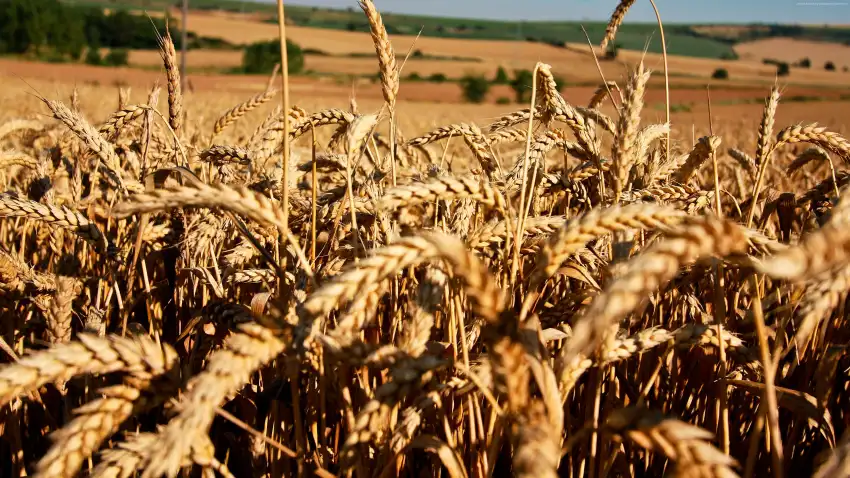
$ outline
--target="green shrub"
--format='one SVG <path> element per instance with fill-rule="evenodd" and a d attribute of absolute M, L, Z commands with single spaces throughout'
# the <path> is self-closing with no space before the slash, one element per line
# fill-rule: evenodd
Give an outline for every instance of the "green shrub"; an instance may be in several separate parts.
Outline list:
<path fill-rule="evenodd" d="M 827 61 L 825 64 L 824 69 L 827 71 L 836 71 L 836 67 L 834 63 L 831 61 Z"/>
<path fill-rule="evenodd" d="M 460 81 L 460 85 L 463 91 L 464 100 L 474 103 L 479 103 L 483 102 L 490 88 L 490 83 L 485 76 L 478 75 L 465 75 Z"/>
<path fill-rule="evenodd" d="M 801 59 L 798 64 L 800 67 L 805 68 L 810 68 L 811 66 L 811 61 L 808 57 Z"/>
<path fill-rule="evenodd" d="M 712 74 L 712 78 L 715 79 L 721 80 L 725 80 L 729 78 L 729 74 L 727 70 L 724 68 L 717 68 Z"/>
<path fill-rule="evenodd" d="M 533 72 L 529 70 L 516 70 L 514 73 L 514 78 L 510 84 L 511 88 L 514 90 L 516 102 L 519 103 L 526 103 L 530 101 L 533 79 Z"/>
<path fill-rule="evenodd" d="M 408 75 L 408 80 L 413 81 L 422 81 L 422 78 L 420 74 L 416 72 L 413 72 Z"/>
<path fill-rule="evenodd" d="M 790 74 L 790 68 L 788 64 L 788 63 L 783 62 L 779 62 L 777 65 L 777 76 L 786 76 Z"/>
<path fill-rule="evenodd" d="M 690 113 L 692 110 L 691 105 L 687 104 L 680 103 L 676 104 L 671 104 L 670 109 L 671 113 Z"/>
<path fill-rule="evenodd" d="M 428 77 L 428 81 L 438 83 L 442 83 L 448 81 L 448 79 L 446 75 L 442 73 L 434 73 Z"/>
<path fill-rule="evenodd" d="M 509 84 L 510 80 L 506 71 L 505 68 L 500 66 L 497 71 L 495 77 L 493 81 L 494 84 Z"/>
<path fill-rule="evenodd" d="M 90 47 L 87 51 L 85 57 L 85 63 L 91 65 L 102 65 L 103 61 L 100 53 L 98 48 L 94 48 Z"/>
<path fill-rule="evenodd" d="M 121 66 L 126 66 L 128 63 L 128 59 L 129 55 L 127 50 L 123 49 L 112 49 L 104 56 L 103 62 L 105 65 L 114 67 Z"/>
<path fill-rule="evenodd" d="M 267 74 L 271 72 L 276 64 L 280 63 L 281 59 L 280 45 L 277 39 L 272 41 L 257 42 L 250 45 L 246 48 L 243 57 L 242 67 L 245 73 L 258 74 Z M 304 67 L 304 57 L 303 52 L 299 45 L 287 40 L 288 67 L 289 73 L 298 73 L 302 71 Z"/>
<path fill-rule="evenodd" d="M 502 105 L 507 105 L 512 103 L 511 99 L 507 97 L 503 96 L 501 96 L 496 100 L 497 104 Z"/>

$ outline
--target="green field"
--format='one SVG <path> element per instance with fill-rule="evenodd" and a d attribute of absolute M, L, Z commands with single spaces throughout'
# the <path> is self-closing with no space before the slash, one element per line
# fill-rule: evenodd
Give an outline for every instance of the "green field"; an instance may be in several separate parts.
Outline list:
<path fill-rule="evenodd" d="M 592 42 L 597 44 L 604 34 L 605 23 L 561 21 L 553 22 L 517 22 L 394 14 L 388 13 L 382 16 L 390 34 L 417 34 L 421 28 L 423 36 L 500 40 L 534 41 L 560 46 L 566 43 L 582 43 L 586 41 L 582 26 L 586 30 Z M 733 47 L 736 42 L 778 36 L 850 44 L 850 28 L 831 28 L 772 25 L 750 31 L 735 38 L 727 38 L 696 32 L 691 25 L 667 24 L 665 28 L 669 54 L 714 58 L 735 58 Z M 360 11 L 353 7 L 346 10 L 287 5 L 287 17 L 291 23 L 302 26 L 357 31 L 369 31 L 368 23 Z M 646 50 L 657 53 L 662 49 L 656 23 L 650 24 L 626 24 L 617 35 L 617 46 L 631 50 Z M 264 13 L 269 15 L 268 21 L 275 22 L 275 4 L 233 0 L 190 0 L 192 9 L 213 9 L 240 12 Z M 173 0 L 65 0 L 70 3 L 108 6 L 112 8 L 130 8 L 161 9 L 181 2 Z"/>

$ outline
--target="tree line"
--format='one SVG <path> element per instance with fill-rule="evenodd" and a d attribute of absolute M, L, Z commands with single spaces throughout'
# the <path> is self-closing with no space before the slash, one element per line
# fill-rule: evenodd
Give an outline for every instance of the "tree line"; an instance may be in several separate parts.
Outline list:
<path fill-rule="evenodd" d="M 72 60 L 80 60 L 85 49 L 96 50 L 101 48 L 122 49 L 145 49 L 158 48 L 154 29 L 165 31 L 166 20 L 129 13 L 123 10 L 117 10 L 107 13 L 101 7 L 68 5 L 56 0 L 0 0 L 0 54 L 30 54 L 40 57 L 55 57 Z"/>

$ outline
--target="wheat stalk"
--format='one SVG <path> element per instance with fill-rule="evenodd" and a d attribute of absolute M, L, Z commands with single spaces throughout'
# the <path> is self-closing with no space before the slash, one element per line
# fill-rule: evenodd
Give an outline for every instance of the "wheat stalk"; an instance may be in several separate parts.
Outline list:
<path fill-rule="evenodd" d="M 91 244 L 98 252 L 106 252 L 108 244 L 106 239 L 96 225 L 83 215 L 66 207 L 60 207 L 50 206 L 35 202 L 16 198 L 3 192 L 0 196 L 0 217 L 21 217 L 43 222 L 52 226 L 71 230 L 77 235 Z"/>
<path fill-rule="evenodd" d="M 606 28 L 605 35 L 600 43 L 600 49 L 605 50 L 610 42 L 614 41 L 617 32 L 624 19 L 625 16 L 629 9 L 635 2 L 635 0 L 621 0 L 611 16 L 608 24 Z"/>

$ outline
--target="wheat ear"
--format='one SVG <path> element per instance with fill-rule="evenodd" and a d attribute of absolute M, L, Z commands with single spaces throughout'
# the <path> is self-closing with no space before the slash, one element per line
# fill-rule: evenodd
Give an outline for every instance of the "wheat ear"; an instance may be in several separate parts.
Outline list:
<path fill-rule="evenodd" d="M 81 284 L 73 278 L 69 277 L 57 277 L 56 283 L 57 288 L 52 299 L 51 304 L 45 315 L 45 319 L 47 327 L 47 334 L 48 338 L 51 343 L 60 343 L 70 341 L 72 333 L 71 326 L 73 300 L 79 295 L 81 288 Z"/>
<path fill-rule="evenodd" d="M 802 243 L 761 259 L 754 259 L 754 266 L 756 270 L 775 279 L 783 279 L 796 282 L 802 282 L 813 278 L 831 269 L 844 266 L 850 259 L 850 231 L 845 227 L 833 225 L 828 225 L 804 237 Z"/>
<path fill-rule="evenodd" d="M 64 206 L 60 207 L 50 206 L 36 202 L 17 198 L 7 193 L 0 193 L 0 217 L 22 217 L 43 222 L 49 225 L 73 231 L 77 235 L 91 244 L 100 252 L 105 252 L 108 246 L 107 241 L 98 227 L 83 215 Z"/>
<path fill-rule="evenodd" d="M 825 128 L 814 124 L 791 126 L 782 130 L 777 134 L 775 148 L 783 145 L 804 142 L 819 146 L 834 153 L 843 159 L 846 163 L 850 163 L 850 142 L 842 136 L 836 133 L 829 131 Z"/>
<path fill-rule="evenodd" d="M 395 53 L 389 40 L 389 36 L 384 25 L 380 14 L 372 1 L 373 0 L 360 0 L 360 6 L 366 15 L 369 25 L 380 69 L 383 97 L 391 110 L 394 106 L 397 98 L 399 87 L 398 69 L 396 65 Z"/>
<path fill-rule="evenodd" d="M 131 196 L 130 200 L 116 205 L 112 212 L 118 217 L 126 217 L 135 213 L 142 213 L 186 207 L 219 207 L 245 216 L 261 224 L 275 226 L 285 235 L 305 271 L 312 277 L 312 269 L 297 239 L 283 223 L 283 210 L 262 194 L 243 188 L 235 189 L 222 184 L 212 186 L 195 181 L 186 186 L 169 188 Z"/>
<path fill-rule="evenodd" d="M 124 421 L 161 403 L 176 391 L 178 381 L 175 375 L 177 362 L 173 360 L 169 363 L 157 364 L 156 371 L 166 371 L 166 376 L 157 373 L 126 380 L 126 384 L 107 387 L 99 391 L 103 396 L 74 410 L 76 417 L 61 429 L 51 435 L 52 446 L 36 466 L 37 476 L 43 478 L 58 478 L 74 476 L 86 459 L 101 446 L 104 440 L 114 433 Z M 151 359 L 158 360 L 159 356 Z"/>
<path fill-rule="evenodd" d="M 626 271 L 597 296 L 575 324 L 572 337 L 563 350 L 563 362 L 568 363 L 578 354 L 590 354 L 602 341 L 604 335 L 612 325 L 635 311 L 650 293 L 666 285 L 682 267 L 706 256 L 724 257 L 736 252 L 745 252 L 748 244 L 747 236 L 742 227 L 731 222 L 709 217 L 692 220 L 680 227 L 671 229 L 666 238 L 635 258 L 627 262 Z"/>
<path fill-rule="evenodd" d="M 634 407 L 618 410 L 610 415 L 603 429 L 608 432 L 627 437 L 646 449 L 659 452 L 675 463 L 675 469 L 671 476 L 680 477 L 696 476 L 724 478 L 738 477 L 732 468 L 737 465 L 735 459 L 715 448 L 711 443 L 713 436 L 711 432 L 676 419 L 666 417 L 659 412 Z"/>
<path fill-rule="evenodd" d="M 273 71 L 266 90 L 262 93 L 256 95 L 226 111 L 214 124 L 211 141 L 223 131 L 227 128 L 235 123 L 251 111 L 258 108 L 273 98 L 277 94 L 277 90 L 273 86 L 278 71 L 281 65 L 277 64 Z"/>
<path fill-rule="evenodd" d="M 98 129 L 99 133 L 109 140 L 116 138 L 126 126 L 142 116 L 147 112 L 151 110 L 151 107 L 147 105 L 133 105 L 131 106 L 126 106 L 112 114 L 109 119 L 102 124 Z"/>
<path fill-rule="evenodd" d="M 428 182 L 411 184 L 388 189 L 376 203 L 377 208 L 387 210 L 393 210 L 400 207 L 408 207 L 425 202 L 430 202 L 441 200 L 471 199 L 488 206 L 494 206 L 502 211 L 506 210 L 506 201 L 500 192 L 487 180 L 472 177 L 464 178 L 457 178 L 447 176 L 434 179 Z"/>
<path fill-rule="evenodd" d="M 55 345 L 51 348 L 23 357 L 20 361 L 0 367 L 0 405 L 4 405 L 16 397 L 50 382 L 66 381 L 75 376 L 83 374 L 102 374 L 120 372 L 142 377 L 154 374 L 162 374 L 176 359 L 176 353 L 168 346 L 162 347 L 146 337 L 123 338 L 115 336 L 99 337 L 81 333 L 77 341 Z"/>
<path fill-rule="evenodd" d="M 239 326 L 226 340 L 223 348 L 211 355 L 206 369 L 187 383 L 188 392 L 181 401 L 180 413 L 167 424 L 157 435 L 157 440 L 144 449 L 141 467 L 145 468 L 142 477 L 168 476 L 174 478 L 187 459 L 193 454 L 196 442 L 204 440 L 215 415 L 215 410 L 222 402 L 240 389 L 257 369 L 284 352 L 290 341 L 289 329 L 273 329 L 257 323 L 246 323 Z"/>
<path fill-rule="evenodd" d="M 167 82 L 169 110 L 169 124 L 172 130 L 178 135 L 183 124 L 183 94 L 181 84 L 180 70 L 178 64 L 178 58 L 170 32 L 167 28 L 164 37 L 157 32 L 157 38 L 160 48 L 160 54 L 162 58 L 166 74 Z"/>
<path fill-rule="evenodd" d="M 637 147 L 637 136 L 646 84 L 649 79 L 651 72 L 645 70 L 641 62 L 626 86 L 625 99 L 617 126 L 616 136 L 612 153 L 615 192 L 617 196 L 626 188 L 629 172 L 636 159 Z"/>
<path fill-rule="evenodd" d="M 672 176 L 673 181 L 683 184 L 686 184 L 695 173 L 699 170 L 700 166 L 714 154 L 720 146 L 721 138 L 716 136 L 701 137 L 688 156 L 685 162 Z"/>
<path fill-rule="evenodd" d="M 605 35 L 600 43 L 600 49 L 605 50 L 610 42 L 614 40 L 617 32 L 624 19 L 625 16 L 630 7 L 635 3 L 635 0 L 621 0 L 611 16 L 608 24 L 606 28 Z"/>
<path fill-rule="evenodd" d="M 535 291 L 556 271 L 567 258 L 582 248 L 590 241 L 604 235 L 617 231 L 668 228 L 681 222 L 686 218 L 686 214 L 673 208 L 642 204 L 619 207 L 594 209 L 580 218 L 569 221 L 556 233 L 552 235 L 538 255 L 535 268 L 530 280 L 530 290 Z"/>

